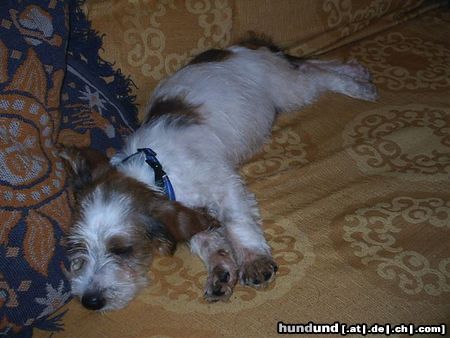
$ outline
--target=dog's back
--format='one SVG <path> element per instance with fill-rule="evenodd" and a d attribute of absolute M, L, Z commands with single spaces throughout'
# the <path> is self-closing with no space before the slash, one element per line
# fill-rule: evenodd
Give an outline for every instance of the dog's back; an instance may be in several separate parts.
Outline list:
<path fill-rule="evenodd" d="M 271 52 L 268 48 L 251 49 L 241 46 L 233 46 L 220 54 L 210 55 L 211 59 L 206 57 L 198 57 L 192 62 L 161 83 L 153 93 L 148 110 L 147 123 L 158 124 L 158 130 L 162 125 L 176 129 L 201 125 L 201 135 L 210 137 L 208 143 L 215 142 L 214 149 L 223 151 L 222 155 L 236 164 L 246 159 L 259 149 L 270 133 L 276 114 L 281 111 L 299 108 L 308 98 L 294 85 L 297 81 L 298 74 L 292 71 L 292 64 L 280 54 Z M 170 109 L 177 109 L 177 115 Z M 159 113 L 165 107 L 164 114 Z M 164 107 L 160 102 L 165 102 Z"/>

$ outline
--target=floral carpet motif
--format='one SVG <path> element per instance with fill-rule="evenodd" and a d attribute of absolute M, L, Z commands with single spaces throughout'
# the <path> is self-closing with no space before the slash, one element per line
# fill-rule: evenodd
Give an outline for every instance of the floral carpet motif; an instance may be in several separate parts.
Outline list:
<path fill-rule="evenodd" d="M 361 264 L 372 270 L 376 277 L 386 280 L 385 285 L 411 296 L 421 296 L 426 299 L 432 299 L 436 302 L 445 301 L 442 296 L 450 294 L 450 280 L 448 272 L 450 264 L 450 249 L 438 245 L 440 239 L 448 236 L 450 229 L 450 200 L 445 197 L 431 197 L 421 198 L 406 196 L 399 196 L 377 202 L 370 206 L 358 209 L 334 221 L 338 223 L 343 223 L 341 239 L 335 239 L 339 242 L 345 241 L 349 247 L 344 252 L 348 252 L 347 259 L 353 264 Z M 428 244 L 426 246 L 418 247 L 415 243 L 420 239 Z"/>
<path fill-rule="evenodd" d="M 402 178 L 440 180 L 447 180 L 450 174 L 450 137 L 448 131 L 448 127 L 450 123 L 450 113 L 448 109 L 415 104 L 407 106 L 386 106 L 381 109 L 360 114 L 348 125 L 343 135 L 348 152 L 364 172 L 375 174 L 400 175 Z"/>

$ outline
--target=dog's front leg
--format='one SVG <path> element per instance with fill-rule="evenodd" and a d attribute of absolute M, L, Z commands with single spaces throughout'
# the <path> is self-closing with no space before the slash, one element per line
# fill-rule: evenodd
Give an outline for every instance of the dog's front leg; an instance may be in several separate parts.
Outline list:
<path fill-rule="evenodd" d="M 248 192 L 239 177 L 228 185 L 226 193 L 220 207 L 219 218 L 221 222 L 225 227 L 227 237 L 230 242 L 238 264 L 239 270 L 239 279 L 242 284 L 256 288 L 265 287 L 273 280 L 278 267 L 272 257 L 270 247 L 265 240 L 261 225 L 261 220 L 259 210 L 254 195 Z"/>
<path fill-rule="evenodd" d="M 238 268 L 233 255 L 232 250 L 224 234 L 225 228 L 217 228 L 201 232 L 194 235 L 190 241 L 191 250 L 201 258 L 207 268 L 208 274 L 205 289 L 205 299 L 212 302 L 220 300 L 224 301 L 228 300 L 232 293 L 238 277 Z"/>

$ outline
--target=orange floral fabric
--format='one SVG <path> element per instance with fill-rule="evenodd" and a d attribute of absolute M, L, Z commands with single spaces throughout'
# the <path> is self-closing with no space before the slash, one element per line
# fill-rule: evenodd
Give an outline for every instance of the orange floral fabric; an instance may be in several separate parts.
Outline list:
<path fill-rule="evenodd" d="M 30 3 L 5 1 L 0 3 L 0 336 L 30 335 L 34 326 L 44 327 L 54 331 L 58 326 L 48 316 L 69 300 L 70 287 L 61 270 L 65 257 L 60 241 L 70 221 L 69 195 L 65 189 L 65 172 L 55 146 L 61 117 L 59 109 L 61 88 L 65 69 L 65 43 L 68 32 L 65 23 L 68 4 L 52 2 L 38 2 Z"/>

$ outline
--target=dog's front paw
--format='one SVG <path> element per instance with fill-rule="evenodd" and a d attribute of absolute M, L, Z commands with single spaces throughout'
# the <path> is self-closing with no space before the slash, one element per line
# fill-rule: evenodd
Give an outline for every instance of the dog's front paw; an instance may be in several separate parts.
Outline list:
<path fill-rule="evenodd" d="M 216 265 L 209 274 L 207 279 L 204 297 L 207 301 L 211 302 L 222 301 L 227 301 L 230 297 L 232 293 L 237 280 L 237 272 L 235 268 L 227 268 L 222 265 Z"/>
<path fill-rule="evenodd" d="M 257 255 L 254 259 L 244 262 L 240 270 L 240 275 L 239 277 L 241 284 L 249 286 L 256 288 L 263 288 L 267 286 L 275 277 L 278 267 L 274 260 L 270 256 L 264 255 Z"/>

